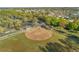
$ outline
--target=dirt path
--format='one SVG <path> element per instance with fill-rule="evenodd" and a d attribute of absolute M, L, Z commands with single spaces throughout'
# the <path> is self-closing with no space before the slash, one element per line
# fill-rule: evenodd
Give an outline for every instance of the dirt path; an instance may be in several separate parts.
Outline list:
<path fill-rule="evenodd" d="M 50 38 L 51 36 L 52 38 L 52 32 L 51 31 L 41 27 L 32 27 L 34 28 L 29 28 L 29 30 L 26 30 L 25 34 L 27 38 L 34 40 L 46 40 Z"/>

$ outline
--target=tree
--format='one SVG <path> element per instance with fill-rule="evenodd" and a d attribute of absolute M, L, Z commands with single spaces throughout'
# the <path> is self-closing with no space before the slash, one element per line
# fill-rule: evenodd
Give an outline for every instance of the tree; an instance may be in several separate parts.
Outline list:
<path fill-rule="evenodd" d="M 79 31 L 79 20 L 77 20 L 75 21 L 77 28 L 75 30 Z"/>
<path fill-rule="evenodd" d="M 59 19 L 60 21 L 59 22 L 59 26 L 65 28 L 69 22 L 67 19 L 64 19 L 63 18 Z"/>
<path fill-rule="evenodd" d="M 45 20 L 48 25 L 50 25 L 52 20 L 52 17 L 50 16 L 45 16 Z"/>
<path fill-rule="evenodd" d="M 14 27 L 17 31 L 18 30 L 21 28 L 22 24 L 23 23 L 19 20 L 17 18 L 14 22 Z"/>
<path fill-rule="evenodd" d="M 78 24 L 74 22 L 70 22 L 67 26 L 67 29 L 72 30 L 76 30 L 78 28 Z"/>
<path fill-rule="evenodd" d="M 51 24 L 53 26 L 59 26 L 59 22 L 60 20 L 58 18 L 54 17 L 53 19 L 52 17 Z"/>

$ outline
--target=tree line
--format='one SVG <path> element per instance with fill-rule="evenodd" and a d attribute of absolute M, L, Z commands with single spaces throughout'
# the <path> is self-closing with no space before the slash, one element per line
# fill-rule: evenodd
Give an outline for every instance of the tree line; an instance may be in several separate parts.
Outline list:
<path fill-rule="evenodd" d="M 23 9 L 0 9 L 0 32 L 4 32 L 5 31 L 8 29 L 14 29 L 18 30 L 24 26 L 24 23 L 25 25 L 27 21 L 31 21 L 35 22 L 39 20 L 42 20 L 47 24 L 55 27 L 60 26 L 68 30 L 74 30 L 79 31 L 79 20 L 75 17 L 73 17 L 73 20 L 75 21 L 71 22 L 69 21 L 71 20 L 60 17 L 56 16 L 57 14 L 61 15 L 59 14 L 66 15 L 70 15 L 73 11 L 73 13 L 77 10 L 69 9 L 65 9 L 67 10 L 60 8 L 62 9 L 55 9 L 51 8 L 43 9 L 45 8 L 39 9 L 41 8 L 35 9 L 26 8 L 28 9 L 21 8 Z M 54 13 L 54 15 L 51 14 Z"/>

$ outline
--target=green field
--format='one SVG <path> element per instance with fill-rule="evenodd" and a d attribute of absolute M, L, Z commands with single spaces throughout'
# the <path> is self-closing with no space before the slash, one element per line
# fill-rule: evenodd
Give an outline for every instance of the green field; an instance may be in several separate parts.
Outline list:
<path fill-rule="evenodd" d="M 66 38 L 68 38 L 68 40 L 71 40 L 72 38 L 71 37 L 68 37 L 68 35 L 72 35 L 77 37 L 79 37 L 79 33 L 72 33 L 72 32 L 69 32 L 67 30 L 64 29 L 62 29 L 62 32 L 60 32 L 58 30 L 61 30 L 60 28 L 55 28 L 54 30 L 52 30 L 53 34 L 52 37 L 49 39 L 44 41 L 34 41 L 34 40 L 31 40 L 25 37 L 25 34 L 23 33 L 17 35 L 12 37 L 10 37 L 8 39 L 5 39 L 5 40 L 0 40 L 0 51 L 14 51 L 15 52 L 17 51 L 17 52 L 21 52 L 22 51 L 23 52 L 23 51 L 27 51 L 28 53 L 29 51 L 31 52 L 31 51 L 34 52 L 35 51 L 35 52 L 38 52 L 39 51 L 40 52 L 40 51 L 43 51 L 40 49 L 39 46 L 45 46 L 48 42 L 56 42 L 63 45 L 62 43 L 59 41 L 59 39 L 65 40 Z M 72 43 L 75 43 L 76 44 L 79 45 L 78 43 L 77 43 L 79 38 L 73 38 Z M 55 29 L 57 29 L 56 31 Z M 77 39 L 77 42 L 76 42 Z M 74 40 L 74 39 L 76 39 Z M 62 33 L 63 32 L 63 33 Z M 61 48 L 61 47 L 60 47 Z"/>

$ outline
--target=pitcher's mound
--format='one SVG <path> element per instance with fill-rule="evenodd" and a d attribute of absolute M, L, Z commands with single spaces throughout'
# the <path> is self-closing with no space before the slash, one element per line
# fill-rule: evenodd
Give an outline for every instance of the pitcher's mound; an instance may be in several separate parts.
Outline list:
<path fill-rule="evenodd" d="M 30 39 L 33 40 L 45 40 L 50 38 L 51 36 L 52 38 L 52 32 L 51 31 L 41 27 L 31 27 L 33 28 L 28 28 L 25 33 L 25 36 Z"/>

